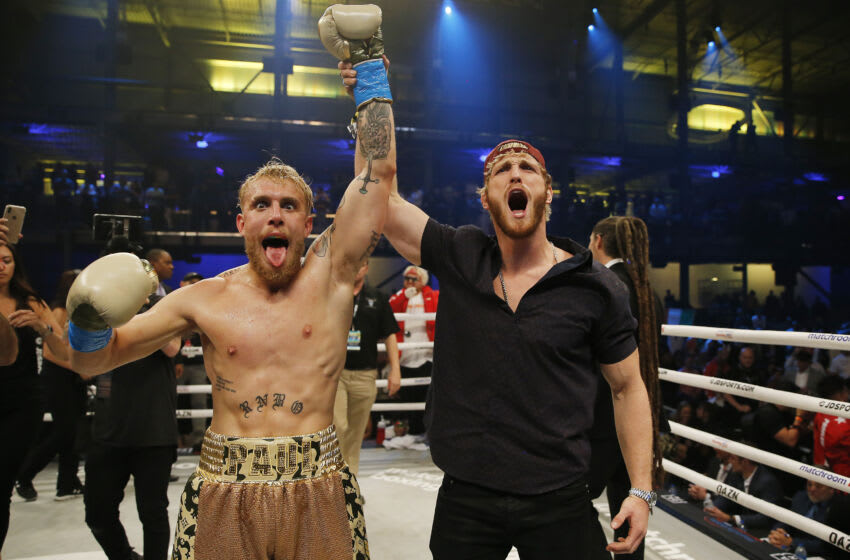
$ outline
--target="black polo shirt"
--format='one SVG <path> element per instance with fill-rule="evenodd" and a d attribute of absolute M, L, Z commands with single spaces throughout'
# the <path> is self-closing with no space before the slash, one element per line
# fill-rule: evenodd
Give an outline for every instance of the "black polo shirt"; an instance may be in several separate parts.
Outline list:
<path fill-rule="evenodd" d="M 377 342 L 397 333 L 399 328 L 386 295 L 368 285 L 364 285 L 361 291 L 354 297 L 355 307 L 352 323 L 352 328 L 360 332 L 361 338 L 358 351 L 351 350 L 346 353 L 345 369 L 354 370 L 375 369 L 377 365 Z"/>
<path fill-rule="evenodd" d="M 524 295 L 515 312 L 494 292 L 493 284 L 502 263 L 496 239 L 469 225 L 457 229 L 429 220 L 421 242 L 422 265 L 440 278 L 441 296 L 437 314 L 433 374 L 425 413 L 433 460 L 446 473 L 458 479 L 514 494 L 537 494 L 560 488 L 581 479 L 588 469 L 590 449 L 586 434 L 592 423 L 595 391 L 599 374 L 594 371 L 593 362 L 616 363 L 628 357 L 636 348 L 633 334 L 636 324 L 629 310 L 629 293 L 619 279 L 602 265 L 594 262 L 589 251 L 570 239 L 550 238 L 554 244 L 575 256 L 556 265 Z"/>

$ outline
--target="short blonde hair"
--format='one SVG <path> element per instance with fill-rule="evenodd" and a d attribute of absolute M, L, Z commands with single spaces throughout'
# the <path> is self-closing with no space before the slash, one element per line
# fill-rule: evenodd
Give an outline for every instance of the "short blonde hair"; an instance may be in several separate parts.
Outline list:
<path fill-rule="evenodd" d="M 483 186 L 476 189 L 476 192 L 479 197 L 483 195 L 487 191 L 487 187 L 493 170 L 503 158 L 510 156 L 517 155 L 517 152 L 505 152 L 495 157 L 486 168 L 484 174 L 484 182 Z M 552 178 L 546 169 L 536 159 L 535 161 L 539 168 L 544 179 L 545 185 L 548 189 L 552 187 Z M 549 221 L 552 213 L 551 204 L 546 204 L 544 216 L 546 221 Z"/>
<path fill-rule="evenodd" d="M 238 194 L 239 207 L 243 208 L 246 199 L 254 183 L 260 179 L 267 178 L 272 180 L 281 184 L 287 180 L 292 181 L 302 193 L 307 207 L 307 214 L 310 215 L 313 210 L 313 193 L 302 176 L 292 167 L 284 163 L 275 156 L 253 174 L 246 177 L 239 189 Z"/>

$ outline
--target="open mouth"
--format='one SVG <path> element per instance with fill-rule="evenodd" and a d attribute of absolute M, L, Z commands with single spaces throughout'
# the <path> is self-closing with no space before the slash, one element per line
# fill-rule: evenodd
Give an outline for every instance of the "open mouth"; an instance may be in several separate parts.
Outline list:
<path fill-rule="evenodd" d="M 281 237 L 268 237 L 262 240 L 262 247 L 267 258 L 273 266 L 278 267 L 283 264 L 289 244 L 289 240 Z"/>
<path fill-rule="evenodd" d="M 522 217 L 525 213 L 528 201 L 527 195 L 525 191 L 520 189 L 515 189 L 510 191 L 508 197 L 508 206 L 512 214 L 517 217 Z"/>

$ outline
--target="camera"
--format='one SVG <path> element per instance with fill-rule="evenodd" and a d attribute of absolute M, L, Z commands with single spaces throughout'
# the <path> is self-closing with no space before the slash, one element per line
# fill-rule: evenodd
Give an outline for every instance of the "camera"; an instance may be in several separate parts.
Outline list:
<path fill-rule="evenodd" d="M 107 243 L 103 255 L 119 252 L 129 252 L 139 254 L 142 250 L 141 242 L 143 229 L 141 216 L 104 214 L 93 214 L 93 240 Z"/>

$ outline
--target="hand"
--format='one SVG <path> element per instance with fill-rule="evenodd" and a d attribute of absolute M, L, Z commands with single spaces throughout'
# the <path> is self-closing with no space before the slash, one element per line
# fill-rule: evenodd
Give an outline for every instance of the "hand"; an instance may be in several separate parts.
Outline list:
<path fill-rule="evenodd" d="M 353 69 L 353 66 L 351 62 L 339 61 L 338 66 L 342 80 L 348 95 L 353 98 L 353 90 L 357 83 L 357 71 Z M 386 55 L 383 55 L 382 58 L 386 72 L 388 72 L 390 66 L 390 62 Z"/>
<path fill-rule="evenodd" d="M 732 520 L 732 516 L 726 513 L 719 509 L 715 506 L 709 506 L 704 508 L 704 511 L 710 516 L 723 522 L 729 522 Z"/>
<path fill-rule="evenodd" d="M 745 405 L 741 405 L 739 411 L 746 414 L 747 413 L 751 412 L 751 406 L 747 404 L 743 404 Z"/>
<path fill-rule="evenodd" d="M 706 498 L 707 492 L 705 488 L 694 484 L 690 484 L 688 488 L 688 494 L 690 498 L 701 501 Z"/>
<path fill-rule="evenodd" d="M 38 333 L 42 338 L 48 334 L 48 325 L 35 312 L 30 309 L 25 309 L 23 310 L 17 310 L 13 312 L 8 316 L 8 320 L 11 325 L 16 328 L 29 327 Z"/>
<path fill-rule="evenodd" d="M 790 547 L 792 540 L 791 536 L 783 529 L 779 528 L 771 531 L 768 537 L 768 542 L 773 545 L 779 548 L 786 548 Z"/>
<path fill-rule="evenodd" d="M 9 227 L 5 224 L 9 223 L 7 218 L 0 218 L 0 246 L 9 244 L 8 236 L 9 232 Z M 18 237 L 19 239 L 23 237 L 23 235 L 19 233 Z M 385 66 L 387 66 L 389 62 L 385 62 Z"/>
<path fill-rule="evenodd" d="M 391 370 L 388 377 L 388 396 L 394 396 L 398 392 L 401 386 L 401 376 L 400 371 L 396 370 Z"/>
<path fill-rule="evenodd" d="M 184 372 L 184 364 L 180 363 L 176 364 L 175 365 L 175 377 L 179 379 L 180 378 L 181 378 Z"/>
<path fill-rule="evenodd" d="M 611 522 L 612 529 L 618 529 L 627 519 L 630 525 L 629 532 L 626 538 L 619 538 L 617 542 L 608 544 L 606 550 L 615 554 L 631 553 L 635 551 L 645 536 L 647 531 L 649 514 L 649 505 L 643 500 L 633 496 L 629 496 L 624 500 L 618 513 Z"/>

